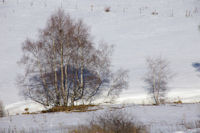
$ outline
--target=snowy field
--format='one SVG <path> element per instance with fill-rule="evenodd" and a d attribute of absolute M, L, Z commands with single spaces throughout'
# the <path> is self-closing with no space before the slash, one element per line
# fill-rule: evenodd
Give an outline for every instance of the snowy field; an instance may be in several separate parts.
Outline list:
<path fill-rule="evenodd" d="M 19 90 L 16 85 L 17 74 L 22 72 L 24 70 L 17 65 L 17 62 L 20 58 L 22 54 L 21 49 L 21 44 L 27 37 L 32 38 L 37 38 L 37 30 L 44 27 L 49 16 L 59 8 L 62 8 L 74 18 L 77 19 L 81 18 L 91 29 L 91 33 L 96 43 L 103 40 L 109 44 L 115 44 L 115 49 L 113 57 L 113 70 L 121 67 L 130 70 L 130 86 L 128 90 L 123 93 L 118 101 L 124 103 L 140 102 L 147 97 L 145 93 L 143 78 L 146 70 L 145 61 L 145 57 L 154 57 L 161 56 L 169 61 L 171 66 L 172 72 L 176 75 L 170 85 L 169 98 L 180 98 L 186 101 L 192 100 L 196 102 L 199 100 L 200 89 L 200 80 L 198 74 L 192 66 L 192 63 L 200 61 L 200 33 L 197 26 L 200 24 L 200 0 L 5 0 L 5 4 L 0 1 L 0 40 L 1 44 L 0 51 L 0 75 L 0 99 L 7 105 L 23 100 L 19 96 Z M 103 9 L 110 6 L 111 11 L 107 13 Z M 159 15 L 152 15 L 152 12 L 157 12 Z"/>
<path fill-rule="evenodd" d="M 151 133 L 200 133 L 200 104 L 182 104 L 180 105 L 173 105 L 151 106 L 127 105 L 100 106 L 98 111 L 85 112 L 81 113 L 76 112 L 70 113 L 54 113 L 44 114 L 22 115 L 18 115 L 0 118 L 0 131 L 5 131 L 9 129 L 16 131 L 24 131 L 28 132 L 37 131 L 38 133 L 42 132 L 47 133 L 66 133 L 67 129 L 77 125 L 87 124 L 94 116 L 103 112 L 107 110 L 122 110 L 129 118 L 133 118 L 133 121 L 137 121 L 139 123 L 144 124 Z M 118 109 L 115 108 L 118 107 Z"/>
<path fill-rule="evenodd" d="M 129 89 L 123 92 L 118 100 L 118 103 L 142 103 L 148 98 L 145 92 L 143 78 L 146 71 L 145 57 L 156 57 L 160 56 L 167 59 L 170 63 L 171 69 L 175 76 L 172 82 L 170 82 L 170 89 L 168 97 L 171 99 L 177 98 L 187 102 L 198 102 L 200 99 L 200 80 L 198 74 L 192 66 L 193 62 L 200 62 L 200 31 L 197 29 L 200 24 L 200 0 L 5 0 L 5 4 L 0 0 L 0 94 L 0 98 L 4 103 L 8 112 L 11 116 L 0 118 L 0 131 L 12 129 L 27 131 L 37 130 L 44 132 L 60 133 L 61 128 L 66 128 L 80 124 L 87 124 L 92 115 L 101 113 L 112 107 L 106 106 L 102 106 L 104 109 L 93 112 L 77 113 L 59 113 L 26 115 L 16 115 L 16 113 L 22 113 L 27 106 L 34 112 L 43 109 L 41 106 L 22 100 L 19 95 L 19 89 L 16 85 L 17 74 L 24 71 L 17 64 L 22 54 L 21 47 L 22 42 L 28 37 L 33 39 L 37 38 L 37 30 L 44 27 L 49 16 L 59 8 L 62 8 L 75 19 L 81 18 L 90 27 L 95 43 L 103 40 L 109 44 L 115 45 L 115 49 L 113 57 L 113 70 L 121 67 L 130 70 L 130 84 Z M 200 133 L 196 123 L 200 120 L 200 104 L 182 104 L 180 105 L 144 106 L 127 105 L 123 110 L 140 122 L 148 127 L 151 133 Z M 104 11 L 105 7 L 110 7 L 111 11 L 109 12 Z M 157 12 L 157 15 L 153 15 L 152 12 Z"/>

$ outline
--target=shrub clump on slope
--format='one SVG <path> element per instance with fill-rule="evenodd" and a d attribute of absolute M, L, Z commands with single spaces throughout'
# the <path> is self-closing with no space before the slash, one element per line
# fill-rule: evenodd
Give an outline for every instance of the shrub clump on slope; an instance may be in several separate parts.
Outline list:
<path fill-rule="evenodd" d="M 132 121 L 128 115 L 120 111 L 107 111 L 101 115 L 95 116 L 93 120 L 91 120 L 89 125 L 81 125 L 76 127 L 72 129 L 69 133 L 148 133 L 145 127 L 138 124 Z"/>

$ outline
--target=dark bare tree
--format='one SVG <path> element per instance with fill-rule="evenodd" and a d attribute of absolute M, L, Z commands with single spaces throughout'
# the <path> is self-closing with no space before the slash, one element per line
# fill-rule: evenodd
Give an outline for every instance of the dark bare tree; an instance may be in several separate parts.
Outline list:
<path fill-rule="evenodd" d="M 24 96 L 33 100 L 46 106 L 73 106 L 75 102 L 79 102 L 80 100 L 89 101 L 93 100 L 103 94 L 107 93 L 107 96 L 113 97 L 118 95 L 123 89 L 127 88 L 127 71 L 121 70 L 114 74 L 111 70 L 111 57 L 113 48 L 102 41 L 96 49 L 90 35 L 89 29 L 81 20 L 75 21 L 70 16 L 65 14 L 63 10 L 59 10 L 51 16 L 47 23 L 47 26 L 39 32 L 39 38 L 35 41 L 28 39 L 23 43 L 22 49 L 24 54 L 20 61 L 20 64 L 24 65 L 25 69 L 24 75 L 20 77 L 18 82 Z"/>
<path fill-rule="evenodd" d="M 146 72 L 144 80 L 147 85 L 146 88 L 148 92 L 152 97 L 155 102 L 156 105 L 158 105 L 163 102 L 164 102 L 166 94 L 169 88 L 168 89 L 168 84 L 172 77 L 172 73 L 171 73 L 169 68 L 169 64 L 166 60 L 161 58 L 162 57 L 157 57 L 159 58 L 148 58 L 146 59 L 147 63 L 147 74 Z"/>

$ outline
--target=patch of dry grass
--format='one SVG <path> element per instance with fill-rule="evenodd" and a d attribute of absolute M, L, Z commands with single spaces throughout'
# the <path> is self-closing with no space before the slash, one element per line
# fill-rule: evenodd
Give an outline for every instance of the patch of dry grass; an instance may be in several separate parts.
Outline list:
<path fill-rule="evenodd" d="M 67 106 L 69 107 L 65 106 L 57 106 L 50 108 L 51 109 L 41 111 L 41 113 L 45 113 L 58 112 L 84 112 L 91 111 L 95 111 L 98 109 L 89 109 L 90 107 L 94 107 L 98 105 L 78 105 L 76 106 Z"/>
<path fill-rule="evenodd" d="M 71 132 L 68 133 L 148 133 L 145 127 L 141 125 L 134 123 L 130 117 L 130 116 L 120 111 L 108 111 L 101 115 L 97 116 L 91 121 L 89 125 L 81 125 L 76 127 L 69 131 Z"/>

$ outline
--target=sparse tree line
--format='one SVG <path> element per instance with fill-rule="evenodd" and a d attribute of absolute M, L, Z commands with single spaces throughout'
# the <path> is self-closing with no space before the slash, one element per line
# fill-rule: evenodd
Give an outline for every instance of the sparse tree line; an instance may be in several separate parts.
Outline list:
<path fill-rule="evenodd" d="M 46 106 L 73 106 L 77 102 L 83 102 L 88 103 L 93 102 L 97 97 L 106 98 L 113 101 L 124 89 L 128 88 L 128 71 L 126 70 L 120 69 L 115 72 L 111 70 L 112 63 L 111 62 L 111 58 L 113 47 L 103 42 L 99 43 L 99 47 L 92 41 L 89 29 L 81 20 L 75 21 L 70 16 L 65 14 L 63 10 L 59 10 L 50 17 L 45 28 L 39 31 L 39 38 L 35 41 L 28 39 L 22 45 L 23 55 L 19 63 L 23 65 L 25 69 L 24 74 L 18 79 L 18 83 L 21 89 L 22 94 L 27 98 Z M 158 57 L 160 58 L 147 58 L 147 72 L 144 77 L 145 87 L 152 98 L 157 105 L 164 102 L 166 94 L 168 90 L 168 84 L 173 76 L 169 68 L 169 64 L 164 58 Z"/>
<path fill-rule="evenodd" d="M 28 39 L 24 42 L 22 48 L 23 52 L 23 56 L 19 62 L 25 67 L 25 72 L 18 80 L 22 94 L 27 98 L 46 106 L 74 106 L 74 103 L 82 101 L 89 103 L 102 96 L 109 97 L 112 101 L 119 95 L 122 90 L 128 88 L 128 74 L 127 70 L 120 69 L 114 73 L 111 69 L 111 57 L 113 49 L 112 47 L 103 42 L 100 43 L 98 49 L 94 44 L 91 38 L 88 27 L 80 20 L 76 21 L 69 17 L 71 16 L 65 14 L 63 10 L 59 10 L 50 17 L 45 28 L 39 31 L 39 37 L 37 41 L 35 41 Z M 152 57 L 147 59 L 148 70 L 144 80 L 147 84 L 146 88 L 156 104 L 160 104 L 164 100 L 167 89 L 167 84 L 171 77 L 168 69 L 168 64 L 164 59 L 160 58 L 153 59 Z"/>
<path fill-rule="evenodd" d="M 83 101 L 89 103 L 100 96 L 104 95 L 113 99 L 124 89 L 128 87 L 127 77 L 128 79 L 127 71 L 120 69 L 115 73 L 111 71 L 111 64 L 112 46 L 108 46 L 105 42 L 101 42 L 97 48 L 91 38 L 88 27 L 80 20 L 76 21 L 69 17 L 71 16 L 65 14 L 63 10 L 60 10 L 51 16 L 47 23 L 47 26 L 39 32 L 39 38 L 35 41 L 28 39 L 24 42 L 22 48 L 23 52 L 23 56 L 20 62 L 25 68 L 25 74 L 19 78 L 18 82 L 24 96 L 33 100 L 46 106 L 73 106 L 75 102 Z"/>
<path fill-rule="evenodd" d="M 25 70 L 24 75 L 20 75 L 18 79 L 18 84 L 24 97 L 28 98 L 45 106 L 74 106 L 74 102 L 83 102 L 88 103 L 93 102 L 96 98 L 103 97 L 113 101 L 124 89 L 128 88 L 128 70 L 119 69 L 114 73 L 111 69 L 111 58 L 113 47 L 101 42 L 97 48 L 91 38 L 89 28 L 80 20 L 76 21 L 69 17 L 71 16 L 65 14 L 63 10 L 59 10 L 50 17 L 45 28 L 39 31 L 39 38 L 35 41 L 28 39 L 22 44 L 23 56 L 19 62 L 19 64 L 23 65 Z M 159 57 L 157 58 L 146 58 L 147 71 L 144 77 L 144 81 L 146 84 L 145 88 L 153 100 L 156 105 L 164 103 L 168 89 L 169 91 L 168 84 L 174 75 L 169 68 L 169 62 L 163 58 Z M 0 117 L 5 116 L 5 110 L 2 102 L 0 102 Z M 200 63 L 197 62 L 192 64 L 195 69 L 200 72 Z"/>

